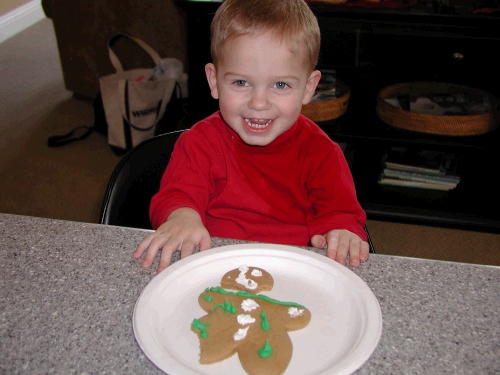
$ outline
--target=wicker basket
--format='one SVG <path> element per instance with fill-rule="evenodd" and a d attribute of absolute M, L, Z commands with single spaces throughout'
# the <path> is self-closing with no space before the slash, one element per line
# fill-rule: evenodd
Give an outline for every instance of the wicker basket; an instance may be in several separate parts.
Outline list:
<path fill-rule="evenodd" d="M 302 106 L 302 110 L 301 113 L 310 119 L 315 122 L 323 122 L 332 120 L 337 118 L 344 114 L 348 107 L 350 92 L 350 88 L 344 83 L 337 79 L 336 84 L 336 89 L 340 96 L 336 99 L 320 101 L 314 101 Z"/>
<path fill-rule="evenodd" d="M 386 123 L 394 127 L 411 131 L 441 135 L 458 136 L 480 135 L 491 131 L 497 128 L 500 121 L 500 109 L 498 99 L 491 94 L 481 90 L 464 86 L 446 83 L 430 82 L 413 82 L 411 83 L 402 83 L 393 85 L 386 87 L 379 91 L 377 98 L 377 104 L 376 111 L 379 118 Z M 464 115 L 435 115 L 413 112 L 396 107 L 386 102 L 385 99 L 397 97 L 401 95 L 410 95 L 419 96 L 432 95 L 437 93 L 442 94 L 456 94 L 464 92 L 487 96 L 492 104 L 492 111 L 484 114 Z"/>

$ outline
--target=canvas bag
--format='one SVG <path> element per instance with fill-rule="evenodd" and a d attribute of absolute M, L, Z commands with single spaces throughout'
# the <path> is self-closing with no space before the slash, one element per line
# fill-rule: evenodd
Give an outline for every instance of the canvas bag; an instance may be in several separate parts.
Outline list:
<path fill-rule="evenodd" d="M 173 92 L 176 84 L 176 78 L 165 74 L 159 77 L 152 76 L 152 69 L 144 68 L 124 70 L 120 61 L 111 47 L 116 40 L 123 37 L 128 38 L 134 41 L 151 56 L 156 66 L 160 65 L 161 57 L 153 48 L 140 39 L 129 35 L 120 33 L 115 35 L 109 40 L 108 47 L 110 60 L 116 72 L 99 78 L 101 96 L 107 124 L 107 130 L 108 142 L 111 147 L 120 150 L 129 150 L 143 141 L 154 136 L 159 122 L 164 114 Z"/>
<path fill-rule="evenodd" d="M 174 128 L 185 120 L 186 112 L 187 84 L 188 78 L 187 74 L 183 72 L 183 64 L 179 59 L 171 58 L 162 58 L 159 63 L 154 59 L 158 59 L 158 54 L 150 47 L 146 43 L 139 41 L 138 45 L 147 46 L 150 54 L 156 65 L 154 69 L 135 69 L 148 73 L 143 77 L 165 78 L 165 95 L 167 96 L 170 91 L 170 84 L 166 78 L 175 78 L 175 87 L 167 104 L 162 116 L 158 116 L 155 128 L 157 134 L 174 130 Z M 48 138 L 47 145 L 52 148 L 60 147 L 73 142 L 82 140 L 96 132 L 108 137 L 108 124 L 101 92 L 100 90 L 93 102 L 94 116 L 94 122 L 92 126 L 78 126 L 66 134 L 60 135 L 55 135 Z M 116 155 L 121 155 L 128 151 L 131 147 L 115 146 L 110 143 L 110 147 Z M 140 40 L 121 33 L 115 35 L 108 43 L 109 49 L 118 38 L 125 37 L 135 40 Z M 127 137 L 131 140 L 132 136 Z"/>

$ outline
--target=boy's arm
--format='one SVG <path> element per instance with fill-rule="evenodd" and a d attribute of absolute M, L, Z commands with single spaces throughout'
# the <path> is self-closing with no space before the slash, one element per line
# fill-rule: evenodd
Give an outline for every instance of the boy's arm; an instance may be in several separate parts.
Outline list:
<path fill-rule="evenodd" d="M 212 159 L 214 145 L 209 142 L 205 145 L 206 139 L 203 133 L 197 130 L 196 126 L 181 134 L 175 145 L 169 161 L 160 181 L 159 191 L 151 198 L 149 213 L 152 228 L 156 230 L 163 224 L 174 210 L 183 207 L 190 207 L 202 215 L 207 208 L 209 197 L 213 189 L 213 179 L 212 166 L 215 164 Z"/>
<path fill-rule="evenodd" d="M 139 258 L 146 253 L 141 263 L 142 267 L 150 267 L 161 249 L 160 261 L 157 270 L 157 274 L 170 265 L 172 256 L 175 251 L 180 251 L 181 258 L 191 255 L 198 246 L 200 251 L 211 248 L 211 238 L 198 213 L 190 208 L 185 207 L 174 210 L 169 216 L 165 223 L 159 226 L 157 230 L 144 238 L 133 253 L 134 258 Z"/>
<path fill-rule="evenodd" d="M 347 230 L 355 234 L 363 240 L 367 240 L 364 226 L 366 219 L 366 215 L 357 199 L 355 187 L 351 172 L 343 153 L 339 146 L 329 140 L 321 139 L 317 148 L 308 150 L 309 158 L 308 167 L 311 171 L 305 178 L 308 197 L 312 205 L 312 211 L 307 220 L 311 240 L 314 235 L 325 235 L 332 230 Z"/>
<path fill-rule="evenodd" d="M 311 238 L 311 243 L 314 247 L 327 249 L 327 256 L 344 265 L 348 254 L 351 266 L 357 267 L 362 262 L 368 260 L 369 246 L 364 228 L 366 220 L 366 214 L 357 200 L 354 182 L 349 167 L 340 146 L 331 144 L 315 150 L 315 158 L 324 162 L 316 164 L 315 173 L 311 174 L 308 183 L 309 197 L 313 205 L 314 213 L 309 217 L 308 222 Z"/>

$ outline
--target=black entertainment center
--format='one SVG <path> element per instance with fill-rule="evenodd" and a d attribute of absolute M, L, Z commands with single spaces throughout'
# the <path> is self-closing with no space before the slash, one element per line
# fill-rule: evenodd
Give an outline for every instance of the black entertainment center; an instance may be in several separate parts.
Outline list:
<path fill-rule="evenodd" d="M 319 124 L 335 141 L 346 143 L 346 153 L 356 185 L 358 197 L 369 219 L 415 223 L 500 233 L 500 203 L 497 172 L 500 161 L 500 129 L 482 135 L 470 136 L 445 136 L 406 131 L 389 126 L 378 118 L 375 111 L 377 92 L 384 87 L 399 82 L 429 81 L 454 83 L 484 90 L 500 99 L 500 77 L 499 60 L 496 56 L 500 50 L 500 12 L 486 13 L 477 12 L 477 2 L 447 0 L 443 2 L 411 2 L 403 0 L 400 7 L 385 8 L 320 4 L 311 3 L 311 8 L 317 16 L 322 33 L 322 46 L 318 68 L 336 69 L 337 77 L 351 88 L 348 111 L 338 119 Z M 437 191 L 404 187 L 385 186 L 377 183 L 384 153 L 393 146 L 417 149 L 436 150 L 452 153 L 459 159 L 458 171 L 461 178 L 457 187 L 450 191 Z M 178 0 L 177 5 L 184 10 L 187 18 L 189 91 L 189 123 L 194 123 L 217 109 L 217 102 L 211 98 L 204 74 L 204 64 L 210 61 L 209 44 L 209 23 L 220 2 Z"/>

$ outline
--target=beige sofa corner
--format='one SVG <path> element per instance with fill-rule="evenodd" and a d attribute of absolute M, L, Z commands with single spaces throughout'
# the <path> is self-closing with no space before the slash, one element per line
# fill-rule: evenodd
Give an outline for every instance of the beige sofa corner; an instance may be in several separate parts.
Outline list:
<path fill-rule="evenodd" d="M 187 64 L 185 18 L 182 10 L 172 0 L 42 0 L 42 5 L 45 15 L 53 21 L 65 86 L 78 97 L 94 98 L 99 90 L 99 77 L 114 72 L 109 59 L 107 43 L 111 36 L 119 32 L 126 33 L 137 37 L 149 44 L 163 57 L 175 57 Z M 120 39 L 114 49 L 126 69 L 137 67 L 153 67 L 152 59 L 131 41 Z"/>

